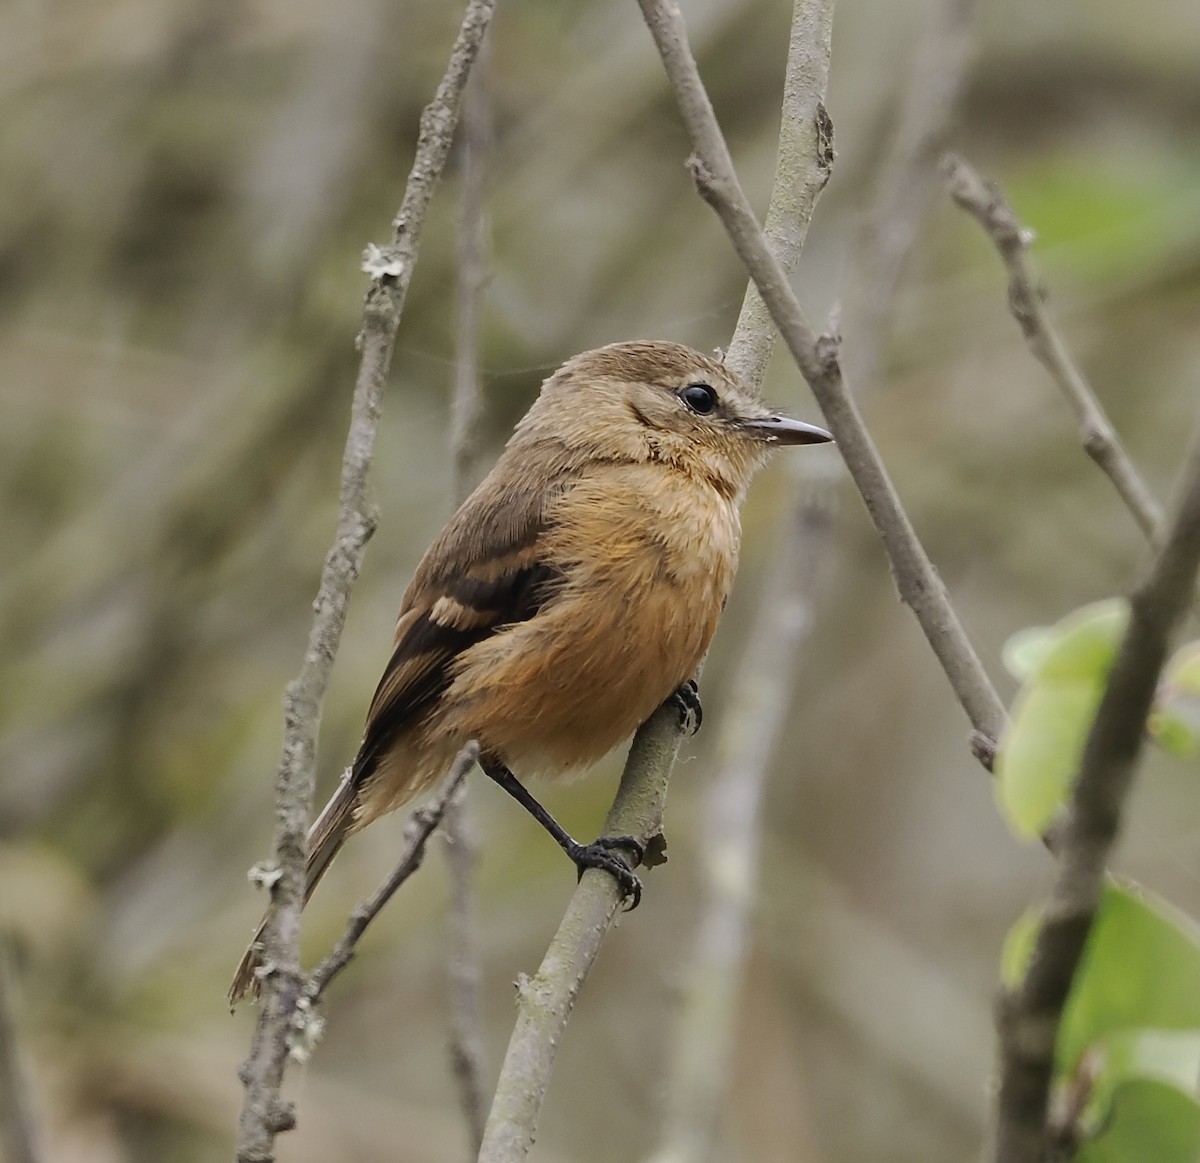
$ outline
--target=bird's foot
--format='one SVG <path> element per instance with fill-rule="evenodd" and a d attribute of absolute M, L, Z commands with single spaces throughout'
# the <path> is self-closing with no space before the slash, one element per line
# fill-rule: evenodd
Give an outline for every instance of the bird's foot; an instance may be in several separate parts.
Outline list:
<path fill-rule="evenodd" d="M 631 911 L 639 905 L 642 891 L 641 881 L 633 872 L 630 865 L 621 853 L 622 849 L 632 853 L 634 865 L 641 863 L 644 855 L 643 845 L 633 836 L 600 837 L 589 845 L 575 843 L 567 850 L 568 856 L 576 863 L 580 878 L 586 868 L 600 868 L 610 873 L 616 881 L 624 898 L 629 900 L 625 911 Z"/>
<path fill-rule="evenodd" d="M 693 735 L 700 729 L 703 718 L 703 710 L 697 683 L 693 678 L 683 684 L 665 701 L 665 705 L 670 705 L 676 708 L 680 717 L 680 726 L 686 729 Z"/>

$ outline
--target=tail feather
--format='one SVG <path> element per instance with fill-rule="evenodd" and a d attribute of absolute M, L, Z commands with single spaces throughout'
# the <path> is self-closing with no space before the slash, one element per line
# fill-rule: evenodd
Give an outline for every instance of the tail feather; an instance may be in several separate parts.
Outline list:
<path fill-rule="evenodd" d="M 353 813 L 357 798 L 356 781 L 352 780 L 352 769 L 347 769 L 337 790 L 309 829 L 304 904 L 308 902 L 314 890 L 349 833 L 353 822 Z M 231 1007 L 247 996 L 256 997 L 261 986 L 258 971 L 262 965 L 262 940 L 270 913 L 261 920 L 237 968 L 228 993 Z"/>

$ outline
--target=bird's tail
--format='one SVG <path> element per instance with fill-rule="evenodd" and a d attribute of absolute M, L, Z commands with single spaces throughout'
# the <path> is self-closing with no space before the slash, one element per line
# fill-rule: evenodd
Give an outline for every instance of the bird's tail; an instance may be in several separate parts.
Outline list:
<path fill-rule="evenodd" d="M 321 878 L 348 835 L 351 828 L 357 795 L 356 781 L 352 781 L 352 769 L 347 769 L 337 790 L 309 829 L 307 847 L 306 878 L 304 902 L 307 903 Z M 231 1006 L 247 996 L 257 996 L 260 986 L 259 970 L 262 964 L 262 941 L 269 915 L 269 910 L 260 923 L 237 968 L 228 993 Z"/>

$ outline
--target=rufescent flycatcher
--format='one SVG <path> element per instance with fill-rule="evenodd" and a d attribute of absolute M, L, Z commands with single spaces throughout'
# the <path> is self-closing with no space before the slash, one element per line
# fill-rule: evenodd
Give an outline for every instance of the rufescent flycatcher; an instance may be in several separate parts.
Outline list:
<path fill-rule="evenodd" d="M 774 445 L 825 443 L 829 432 L 770 411 L 722 364 L 684 346 L 666 342 L 626 342 L 577 355 L 548 378 L 491 472 L 457 511 L 422 559 L 402 601 L 392 654 L 370 706 L 358 755 L 308 834 L 306 901 L 347 836 L 411 800 L 442 776 L 467 740 L 479 741 L 481 769 L 532 813 L 578 866 L 608 869 L 636 904 L 641 884 L 613 847 L 626 846 L 641 860 L 640 844 L 628 837 L 579 844 L 537 802 L 517 778 L 556 777 L 588 767 L 620 744 L 668 698 L 699 715 L 699 701 L 691 677 L 706 652 L 734 580 L 740 541 L 739 505 L 752 476 Z M 257 985 L 260 945 L 251 943 L 233 981 L 229 997 L 235 1001 Z"/>

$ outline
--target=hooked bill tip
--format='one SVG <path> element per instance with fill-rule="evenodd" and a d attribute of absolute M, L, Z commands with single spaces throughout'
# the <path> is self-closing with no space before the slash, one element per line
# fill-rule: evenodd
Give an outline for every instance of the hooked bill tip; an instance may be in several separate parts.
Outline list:
<path fill-rule="evenodd" d="M 832 434 L 820 427 L 784 416 L 770 415 L 744 422 L 745 428 L 761 436 L 767 437 L 777 443 L 795 445 L 824 443 L 833 441 Z"/>

